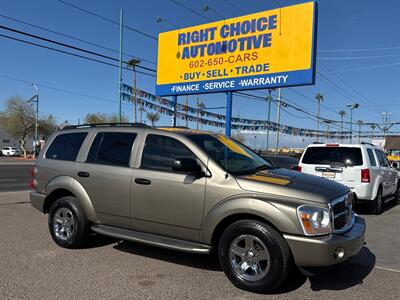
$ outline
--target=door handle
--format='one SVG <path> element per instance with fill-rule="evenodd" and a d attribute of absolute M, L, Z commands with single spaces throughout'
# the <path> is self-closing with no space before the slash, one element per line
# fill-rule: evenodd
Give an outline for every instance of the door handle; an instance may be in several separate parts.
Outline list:
<path fill-rule="evenodd" d="M 80 177 L 90 177 L 90 174 L 88 172 L 84 172 L 80 171 L 76 174 Z"/>
<path fill-rule="evenodd" d="M 151 180 L 146 179 L 142 178 L 135 178 L 135 182 L 136 184 L 149 185 L 151 184 Z"/>

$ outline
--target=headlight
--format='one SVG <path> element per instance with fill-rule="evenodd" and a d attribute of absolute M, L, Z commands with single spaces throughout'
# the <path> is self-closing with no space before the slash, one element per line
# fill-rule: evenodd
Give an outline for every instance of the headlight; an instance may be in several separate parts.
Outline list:
<path fill-rule="evenodd" d="M 307 235 L 319 235 L 328 234 L 332 232 L 331 224 L 331 220 L 330 213 L 328 209 L 310 206 L 300 206 L 297 210 L 298 216 L 304 232 Z"/>

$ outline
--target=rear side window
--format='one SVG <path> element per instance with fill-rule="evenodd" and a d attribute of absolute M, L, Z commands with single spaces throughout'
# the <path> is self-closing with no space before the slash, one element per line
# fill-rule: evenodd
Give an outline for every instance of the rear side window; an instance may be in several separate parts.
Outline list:
<path fill-rule="evenodd" d="M 175 159 L 180 158 L 191 158 L 196 159 L 196 156 L 182 143 L 176 139 L 164 136 L 156 135 L 148 135 L 144 146 L 141 164 L 141 168 L 146 169 L 164 171 L 177 173 L 173 169 L 173 164 Z"/>
<path fill-rule="evenodd" d="M 132 148 L 134 141 L 137 135 L 136 133 L 118 132 L 103 132 L 97 134 L 91 146 L 86 162 L 106 165 L 123 166 L 129 166 L 129 162 Z"/>
<path fill-rule="evenodd" d="M 387 162 L 386 156 L 385 155 L 382 151 L 378 150 L 375 151 L 375 152 L 377 155 L 379 163 L 381 167 L 387 167 L 389 166 Z"/>
<path fill-rule="evenodd" d="M 374 156 L 373 151 L 371 148 L 367 148 L 367 151 L 369 158 L 371 166 L 377 166 L 376 161 Z"/>
<path fill-rule="evenodd" d="M 47 159 L 51 159 L 67 161 L 75 161 L 83 142 L 87 135 L 87 132 L 79 132 L 75 133 L 71 133 L 61 134 L 55 137 L 53 141 L 46 152 L 45 156 Z"/>
<path fill-rule="evenodd" d="M 346 147 L 311 147 L 307 149 L 302 161 L 302 163 L 307 164 L 325 165 L 329 165 L 333 163 L 344 164 L 349 164 L 352 166 L 360 166 L 363 164 L 361 150 L 360 148 Z"/>

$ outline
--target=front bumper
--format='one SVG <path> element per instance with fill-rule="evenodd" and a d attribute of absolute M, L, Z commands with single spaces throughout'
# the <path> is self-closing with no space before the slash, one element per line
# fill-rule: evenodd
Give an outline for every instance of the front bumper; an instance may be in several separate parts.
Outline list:
<path fill-rule="evenodd" d="M 308 236 L 297 236 L 284 234 L 284 237 L 288 243 L 297 266 L 306 267 L 328 266 L 339 263 L 359 253 L 364 243 L 366 226 L 365 220 L 357 215 L 355 218 L 355 222 L 351 230 L 343 234 L 332 234 L 325 236 L 310 237 Z M 343 256 L 339 255 L 339 257 L 334 253 L 340 250 L 343 250 Z"/>
<path fill-rule="evenodd" d="M 39 193 L 33 190 L 31 190 L 30 193 L 30 201 L 32 206 L 38 210 L 42 212 L 44 212 L 44 203 L 46 196 L 45 194 Z"/>

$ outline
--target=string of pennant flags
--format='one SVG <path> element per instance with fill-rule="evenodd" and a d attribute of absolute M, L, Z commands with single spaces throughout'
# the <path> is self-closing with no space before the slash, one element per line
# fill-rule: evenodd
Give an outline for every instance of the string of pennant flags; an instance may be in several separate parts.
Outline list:
<path fill-rule="evenodd" d="M 135 93 L 137 105 L 139 105 L 172 117 L 175 113 L 177 119 L 186 120 L 193 122 L 197 122 L 201 124 L 219 128 L 225 128 L 225 115 L 212 112 L 178 103 L 174 112 L 174 102 L 168 99 L 160 97 L 139 89 L 132 89 L 130 85 L 122 84 L 122 98 L 124 101 L 133 102 L 133 96 Z M 251 119 L 232 117 L 232 123 L 231 128 L 235 130 L 258 131 L 278 131 L 283 134 L 307 137 L 326 137 L 332 139 L 349 139 L 351 134 L 349 131 L 327 131 L 307 129 L 294 127 L 276 123 L 271 121 Z M 359 137 L 368 138 L 382 138 L 386 136 L 372 133 L 363 133 Z"/>

